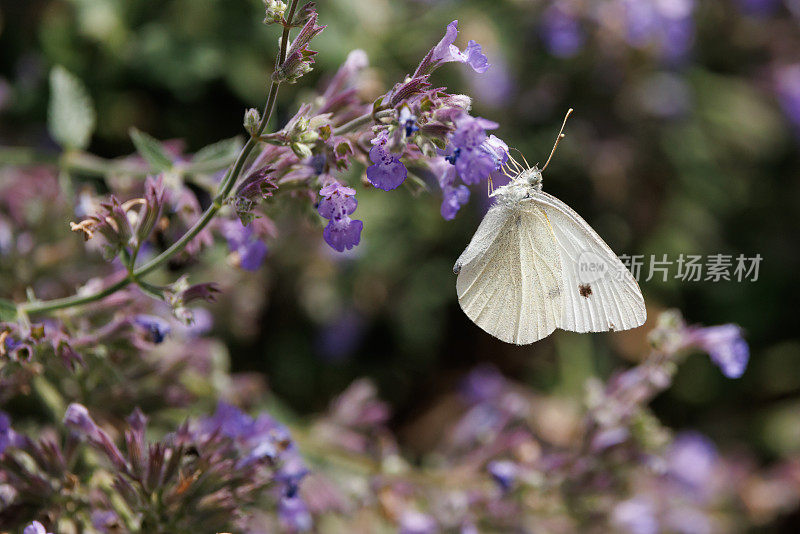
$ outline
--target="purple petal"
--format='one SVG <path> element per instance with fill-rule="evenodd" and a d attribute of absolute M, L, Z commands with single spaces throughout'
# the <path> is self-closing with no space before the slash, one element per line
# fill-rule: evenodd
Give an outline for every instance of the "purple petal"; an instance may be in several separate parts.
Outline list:
<path fill-rule="evenodd" d="M 363 222 L 359 220 L 352 220 L 345 216 L 343 219 L 330 221 L 323 231 L 323 237 L 327 244 L 337 251 L 342 252 L 346 249 L 350 249 L 359 244 L 360 240 L 361 232 L 363 228 Z"/>

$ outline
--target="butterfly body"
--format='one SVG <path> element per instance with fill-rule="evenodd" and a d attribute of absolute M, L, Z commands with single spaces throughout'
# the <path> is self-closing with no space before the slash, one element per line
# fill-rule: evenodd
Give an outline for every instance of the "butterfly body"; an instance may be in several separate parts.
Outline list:
<path fill-rule="evenodd" d="M 622 330 L 640 326 L 647 319 L 644 301 L 636 281 L 608 246 L 582 218 L 564 203 L 543 191 L 541 170 L 535 167 L 521 170 L 510 183 L 495 190 L 491 196 L 496 199 L 469 244 L 455 264 L 459 302 L 464 312 L 481 328 L 503 341 L 522 345 L 532 343 L 548 335 L 557 328 L 579 332 Z"/>

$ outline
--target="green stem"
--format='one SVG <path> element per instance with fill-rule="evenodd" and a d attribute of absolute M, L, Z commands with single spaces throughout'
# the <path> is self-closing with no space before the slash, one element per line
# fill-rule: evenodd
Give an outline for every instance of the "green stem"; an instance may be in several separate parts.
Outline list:
<path fill-rule="evenodd" d="M 151 261 L 134 270 L 130 276 L 96 293 L 81 296 L 77 295 L 48 301 L 23 303 L 18 306 L 18 311 L 28 315 L 39 314 L 93 302 L 106 297 L 125 287 L 138 278 L 147 274 L 156 269 L 185 248 L 208 224 L 222 207 L 241 173 L 247 158 L 258 143 L 257 139 L 263 132 L 270 120 L 276 103 L 280 82 L 272 81 L 270 87 L 262 118 L 257 130 L 241 150 L 233 166 L 227 173 L 211 206 L 203 213 L 198 221 L 175 243 Z M 299 0 L 292 0 L 281 38 L 279 56 L 276 65 L 280 65 L 285 60 L 291 23 Z"/>
<path fill-rule="evenodd" d="M 387 110 L 383 110 L 373 114 L 372 111 L 356 118 L 345 124 L 338 127 L 333 130 L 333 135 L 341 135 L 357 129 L 373 121 L 376 121 L 380 119 L 392 117 L 395 112 L 391 109 Z"/>

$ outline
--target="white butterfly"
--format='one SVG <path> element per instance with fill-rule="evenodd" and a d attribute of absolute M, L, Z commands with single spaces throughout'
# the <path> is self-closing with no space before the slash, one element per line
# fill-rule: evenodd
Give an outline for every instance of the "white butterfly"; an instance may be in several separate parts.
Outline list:
<path fill-rule="evenodd" d="M 542 191 L 542 172 L 547 166 L 563 134 L 563 125 L 549 158 L 542 169 L 523 167 L 509 156 L 512 181 L 491 193 L 497 200 L 487 213 L 469 244 L 454 265 L 454 273 L 458 274 L 456 287 L 460 305 L 467 316 L 486 332 L 503 341 L 520 345 L 533 343 L 547 336 L 557 328 L 578 332 L 594 332 L 624 330 L 640 326 L 647 320 L 643 296 L 635 279 L 604 241 L 575 211 L 558 199 Z"/>

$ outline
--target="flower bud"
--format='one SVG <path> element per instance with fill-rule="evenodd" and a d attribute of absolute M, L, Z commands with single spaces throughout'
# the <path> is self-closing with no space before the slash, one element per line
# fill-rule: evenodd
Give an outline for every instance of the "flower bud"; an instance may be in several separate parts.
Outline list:
<path fill-rule="evenodd" d="M 265 11 L 265 16 L 263 23 L 268 25 L 276 23 L 281 23 L 283 19 L 285 11 L 287 7 L 285 2 L 278 0 L 264 0 Z"/>
<path fill-rule="evenodd" d="M 258 127 L 260 123 L 260 115 L 258 110 L 254 108 L 250 108 L 245 112 L 243 124 L 246 131 L 252 136 L 256 136 L 258 133 Z"/>

